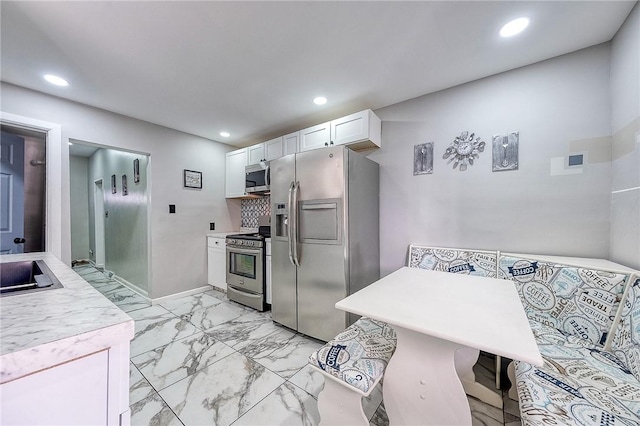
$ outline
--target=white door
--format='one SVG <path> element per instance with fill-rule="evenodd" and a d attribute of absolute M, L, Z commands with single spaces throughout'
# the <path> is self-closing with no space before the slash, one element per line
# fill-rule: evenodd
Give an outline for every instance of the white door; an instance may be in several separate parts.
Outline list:
<path fill-rule="evenodd" d="M 0 254 L 22 253 L 24 241 L 24 167 L 24 139 L 2 131 L 0 139 Z"/>
<path fill-rule="evenodd" d="M 104 200 L 103 183 L 101 179 L 94 182 L 94 222 L 95 230 L 94 228 L 95 242 L 95 260 L 96 267 L 103 268 L 105 267 L 105 225 L 104 220 L 105 216 L 104 205 Z"/>

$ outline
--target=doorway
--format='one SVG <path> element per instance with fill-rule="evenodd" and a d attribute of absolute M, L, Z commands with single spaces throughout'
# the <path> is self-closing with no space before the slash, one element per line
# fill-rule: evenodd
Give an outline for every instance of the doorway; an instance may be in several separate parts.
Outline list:
<path fill-rule="evenodd" d="M 104 219 L 105 215 L 104 204 L 103 181 L 100 178 L 99 180 L 94 181 L 94 224 L 95 246 L 95 266 L 100 269 L 104 269 L 105 265 L 105 234 Z"/>
<path fill-rule="evenodd" d="M 1 129 L 0 145 L 1 149 L 0 160 L 0 254 L 6 254 L 40 252 L 45 251 L 46 185 L 46 134 L 42 132 L 2 125 Z"/>

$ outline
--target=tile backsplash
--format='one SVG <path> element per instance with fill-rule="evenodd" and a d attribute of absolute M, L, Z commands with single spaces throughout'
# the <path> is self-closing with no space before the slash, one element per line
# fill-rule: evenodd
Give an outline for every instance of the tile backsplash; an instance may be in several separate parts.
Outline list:
<path fill-rule="evenodd" d="M 256 228 L 258 227 L 258 217 L 271 214 L 270 196 L 257 198 L 241 200 L 241 227 Z"/>

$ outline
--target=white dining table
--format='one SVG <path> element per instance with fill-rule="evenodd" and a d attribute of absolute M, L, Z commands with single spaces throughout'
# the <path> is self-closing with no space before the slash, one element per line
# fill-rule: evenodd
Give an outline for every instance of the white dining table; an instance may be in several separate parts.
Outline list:
<path fill-rule="evenodd" d="M 403 267 L 340 301 L 335 306 L 339 309 L 386 322 L 392 325 L 397 335 L 397 347 L 386 368 L 383 386 L 383 399 L 391 425 L 471 425 L 471 414 L 463 383 L 454 358 L 457 351 L 479 350 L 540 366 L 543 362 L 513 281 L 435 271 L 416 268 Z"/>

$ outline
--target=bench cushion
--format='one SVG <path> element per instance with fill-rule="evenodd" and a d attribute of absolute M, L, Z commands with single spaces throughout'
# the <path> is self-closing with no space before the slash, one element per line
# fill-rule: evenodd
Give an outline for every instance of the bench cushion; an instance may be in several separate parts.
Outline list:
<path fill-rule="evenodd" d="M 616 330 L 612 343 L 612 349 L 617 356 L 625 361 L 627 366 L 634 376 L 640 381 L 640 277 L 637 277 L 629 290 L 623 305 L 621 318 Z"/>
<path fill-rule="evenodd" d="M 499 262 L 499 278 L 506 278 L 515 282 L 526 313 L 529 319 L 556 328 L 564 333 L 577 336 L 596 344 L 604 345 L 618 307 L 628 275 L 619 273 L 561 265 L 549 262 L 532 260 L 517 257 L 501 256 Z"/>
<path fill-rule="evenodd" d="M 309 363 L 326 373 L 348 384 L 364 394 L 368 394 L 375 386 L 382 377 L 387 364 L 396 348 L 396 336 L 394 330 L 386 323 L 363 317 L 350 326 L 336 337 L 310 356 Z"/>
<path fill-rule="evenodd" d="M 516 379 L 522 421 L 522 425 L 565 424 L 588 425 L 640 425 L 640 384 L 626 368 L 623 362 L 601 348 L 576 346 L 570 347 L 553 344 L 541 344 L 540 349 L 546 364 L 540 368 L 521 362 L 516 362 Z"/>
<path fill-rule="evenodd" d="M 412 245 L 410 246 L 409 267 L 464 274 L 487 277 L 496 277 L 497 265 L 497 256 L 496 252 L 482 251 L 476 251 L 461 249 L 440 248 Z"/>

